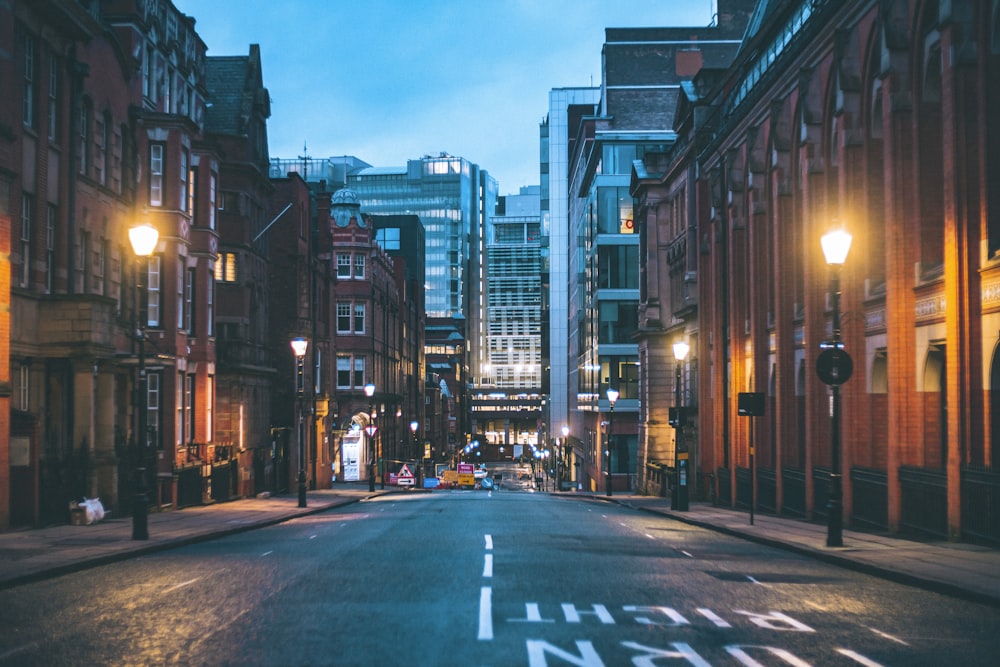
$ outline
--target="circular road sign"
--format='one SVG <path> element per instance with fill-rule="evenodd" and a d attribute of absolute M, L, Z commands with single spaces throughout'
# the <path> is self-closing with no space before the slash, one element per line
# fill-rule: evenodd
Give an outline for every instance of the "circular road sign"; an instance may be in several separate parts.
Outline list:
<path fill-rule="evenodd" d="M 821 381 L 828 385 L 839 385 L 844 383 L 851 377 L 853 370 L 853 362 L 849 354 L 841 348 L 828 348 L 821 351 L 816 361 L 816 370 Z"/>

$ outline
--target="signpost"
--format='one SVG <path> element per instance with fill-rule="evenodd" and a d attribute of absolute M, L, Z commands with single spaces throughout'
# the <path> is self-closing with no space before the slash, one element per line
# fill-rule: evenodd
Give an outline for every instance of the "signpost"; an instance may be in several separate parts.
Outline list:
<path fill-rule="evenodd" d="M 464 486 L 475 487 L 474 465 L 470 463 L 459 463 L 457 467 L 459 478 L 458 482 L 460 486 Z"/>
<path fill-rule="evenodd" d="M 408 464 L 403 464 L 397 476 L 397 484 L 400 486 L 414 486 L 415 482 L 414 475 Z"/>

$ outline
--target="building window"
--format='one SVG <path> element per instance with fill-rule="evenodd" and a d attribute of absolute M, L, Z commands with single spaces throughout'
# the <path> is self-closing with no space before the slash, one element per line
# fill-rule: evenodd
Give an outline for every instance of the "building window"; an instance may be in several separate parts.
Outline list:
<path fill-rule="evenodd" d="M 352 387 L 351 380 L 351 365 L 352 359 L 348 356 L 337 356 L 337 385 L 338 389 L 347 389 Z"/>
<path fill-rule="evenodd" d="M 354 333 L 359 334 L 363 334 L 365 331 L 365 313 L 366 311 L 365 304 L 354 304 Z"/>
<path fill-rule="evenodd" d="M 31 240 L 32 226 L 33 196 L 26 194 L 22 194 L 21 201 L 21 223 L 20 246 L 21 263 L 20 282 L 20 287 L 28 287 L 30 282 Z"/>
<path fill-rule="evenodd" d="M 366 256 L 363 254 L 357 254 L 354 258 L 354 279 L 364 279 L 365 275 L 366 261 Z"/>
<path fill-rule="evenodd" d="M 340 389 L 362 388 L 365 384 L 365 357 L 353 357 L 346 355 L 337 357 L 337 387 Z"/>
<path fill-rule="evenodd" d="M 207 334 L 209 337 L 214 336 L 214 301 L 215 281 L 214 276 L 209 276 L 206 297 L 206 320 Z"/>
<path fill-rule="evenodd" d="M 46 292 L 50 294 L 54 292 L 54 280 L 56 268 L 55 245 L 57 218 L 57 207 L 49 203 L 47 210 L 46 233 L 45 285 Z"/>
<path fill-rule="evenodd" d="M 350 334 L 352 330 L 351 327 L 351 303 L 337 303 L 337 330 L 338 334 Z"/>
<path fill-rule="evenodd" d="M 154 81 L 154 53 L 152 45 L 147 45 L 143 65 L 143 95 L 147 98 L 153 99 L 155 90 Z"/>
<path fill-rule="evenodd" d="M 231 252 L 220 252 L 215 265 L 215 279 L 220 282 L 227 282 L 232 283 L 237 281 L 237 265 L 236 254 Z"/>
<path fill-rule="evenodd" d="M 351 255 L 348 253 L 338 253 L 337 258 L 337 277 L 340 279 L 347 279 L 351 277 Z"/>
<path fill-rule="evenodd" d="M 209 195 L 209 213 L 208 228 L 214 230 L 216 227 L 217 203 L 217 175 L 214 173 L 210 174 Z"/>
<path fill-rule="evenodd" d="M 179 257 L 178 262 L 176 281 L 177 321 L 177 328 L 180 330 L 186 330 L 186 315 L 185 282 L 187 273 L 186 270 L 184 257 Z"/>
<path fill-rule="evenodd" d="M 161 258 L 157 256 L 148 257 L 147 264 L 147 291 L 146 318 L 147 326 L 154 327 L 160 327 L 161 283 Z"/>
<path fill-rule="evenodd" d="M 161 374 L 158 372 L 149 372 L 147 375 L 147 431 L 145 443 L 149 446 L 156 446 L 158 443 L 158 435 L 160 420 L 161 400 L 160 402 L 161 386 Z"/>
<path fill-rule="evenodd" d="M 195 314 L 194 289 L 196 272 L 194 268 L 189 268 L 186 272 L 186 277 L 184 299 L 186 303 L 185 308 L 185 315 L 184 330 L 191 336 L 195 336 Z"/>
<path fill-rule="evenodd" d="M 187 200 L 186 205 L 186 210 L 192 221 L 192 226 L 197 226 L 198 220 L 196 213 L 197 197 L 198 186 L 197 185 L 197 177 L 198 169 L 194 166 L 190 166 L 188 173 Z"/>
<path fill-rule="evenodd" d="M 98 283 L 99 292 L 103 297 L 109 293 L 109 277 L 107 269 L 107 261 L 110 251 L 110 244 L 107 238 L 101 238 L 97 250 L 98 254 L 96 262 L 95 271 Z"/>
<path fill-rule="evenodd" d="M 24 35 L 23 70 L 23 124 L 30 128 L 35 128 L 35 39 L 30 35 Z"/>
<path fill-rule="evenodd" d="M 106 164 L 108 147 L 109 143 L 108 130 L 111 120 L 109 115 L 106 111 L 103 115 L 95 116 L 94 149 L 94 158 L 93 162 L 94 170 L 94 177 L 102 186 L 106 185 L 107 173 Z"/>
<path fill-rule="evenodd" d="M 48 119 L 48 134 L 50 141 L 56 141 L 58 130 L 58 118 L 59 104 L 58 106 L 59 64 L 58 60 L 53 53 L 49 58 L 48 105 L 47 115 Z"/>
<path fill-rule="evenodd" d="M 186 210 L 190 203 L 190 199 L 189 190 L 190 186 L 189 181 L 190 172 L 189 167 L 189 154 L 186 149 L 181 151 L 180 162 L 180 200 L 179 207 L 182 211 Z"/>
<path fill-rule="evenodd" d="M 164 162 L 164 152 L 165 146 L 162 144 L 150 144 L 150 161 L 149 170 L 150 174 L 149 193 L 149 205 L 158 207 L 163 205 L 163 184 Z"/>
<path fill-rule="evenodd" d="M 79 118 L 79 128 L 78 147 L 79 173 L 82 175 L 88 175 L 90 142 L 90 115 L 91 113 L 89 100 L 83 100 L 80 105 Z"/>
<path fill-rule="evenodd" d="M 376 230 L 376 241 L 382 249 L 387 251 L 400 250 L 400 228 L 384 228 Z"/>
<path fill-rule="evenodd" d="M 30 370 L 29 366 L 23 364 L 18 367 L 18 375 L 19 385 L 16 392 L 17 402 L 16 408 L 25 411 L 29 411 L 30 387 Z"/>

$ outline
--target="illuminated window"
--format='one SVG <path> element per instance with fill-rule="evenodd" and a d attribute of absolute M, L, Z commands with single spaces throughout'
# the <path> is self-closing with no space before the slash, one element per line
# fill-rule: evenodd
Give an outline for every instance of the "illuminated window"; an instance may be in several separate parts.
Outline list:
<path fill-rule="evenodd" d="M 237 261 L 236 254 L 231 252 L 220 252 L 215 266 L 215 281 L 232 283 L 237 281 Z"/>
<path fill-rule="evenodd" d="M 148 257 L 147 267 L 147 305 L 146 310 L 147 326 L 158 327 L 160 323 L 161 287 L 160 280 L 161 273 L 160 268 L 160 257 L 156 256 Z"/>
<path fill-rule="evenodd" d="M 162 206 L 163 188 L 164 150 L 164 144 L 150 144 L 150 163 L 149 204 L 152 206 Z M 82 155 L 81 161 L 85 160 Z"/>

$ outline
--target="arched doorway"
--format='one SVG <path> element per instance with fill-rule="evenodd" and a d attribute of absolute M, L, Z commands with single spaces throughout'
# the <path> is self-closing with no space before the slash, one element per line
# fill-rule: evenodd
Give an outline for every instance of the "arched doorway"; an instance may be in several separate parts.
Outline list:
<path fill-rule="evenodd" d="M 947 403 L 945 349 L 945 344 L 933 344 L 929 347 L 925 363 L 923 383 L 925 416 L 924 460 L 922 465 L 929 468 L 938 467 L 942 469 L 946 467 L 948 455 Z"/>

